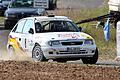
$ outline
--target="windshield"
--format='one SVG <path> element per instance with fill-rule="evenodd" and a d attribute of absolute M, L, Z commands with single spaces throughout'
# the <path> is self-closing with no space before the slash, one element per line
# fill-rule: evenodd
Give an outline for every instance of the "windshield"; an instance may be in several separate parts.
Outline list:
<path fill-rule="evenodd" d="M 10 0 L 0 0 L 1 1 L 12 1 Z"/>
<path fill-rule="evenodd" d="M 35 23 L 35 27 L 36 33 L 47 32 L 79 32 L 79 29 L 78 28 L 73 22 L 69 21 L 43 21 L 43 23 L 42 21 L 40 25 L 40 23 Z"/>
<path fill-rule="evenodd" d="M 9 6 L 10 8 L 14 8 L 25 7 L 33 7 L 33 0 L 12 0 L 12 1 Z"/>
<path fill-rule="evenodd" d="M 12 1 L 10 0 L 0 0 L 1 1 Z"/>
<path fill-rule="evenodd" d="M 9 1 L 10 2 L 12 0 L 0 0 L 1 1 L 5 2 L 3 1 Z"/>

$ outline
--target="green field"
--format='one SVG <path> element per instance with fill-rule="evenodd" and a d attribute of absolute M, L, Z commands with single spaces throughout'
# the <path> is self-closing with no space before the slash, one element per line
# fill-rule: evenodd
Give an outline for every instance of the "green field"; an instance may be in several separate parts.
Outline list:
<path fill-rule="evenodd" d="M 4 22 L 4 17 L 0 17 L 0 24 L 3 24 Z"/>

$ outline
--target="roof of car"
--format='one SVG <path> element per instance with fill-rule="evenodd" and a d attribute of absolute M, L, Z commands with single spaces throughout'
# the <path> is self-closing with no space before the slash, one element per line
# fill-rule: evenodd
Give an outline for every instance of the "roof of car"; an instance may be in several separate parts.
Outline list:
<path fill-rule="evenodd" d="M 55 20 L 62 20 L 71 21 L 68 17 L 64 16 L 50 16 L 52 17 L 46 16 L 39 16 L 35 17 L 28 17 L 23 19 L 35 19 L 40 21 L 44 21 Z"/>

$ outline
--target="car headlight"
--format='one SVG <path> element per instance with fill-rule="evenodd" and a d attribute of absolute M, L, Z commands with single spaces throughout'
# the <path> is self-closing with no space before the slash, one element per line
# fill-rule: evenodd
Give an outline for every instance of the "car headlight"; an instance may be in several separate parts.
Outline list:
<path fill-rule="evenodd" d="M 45 11 L 45 9 L 38 9 L 37 12 L 38 15 L 43 15 Z"/>
<path fill-rule="evenodd" d="M 58 41 L 51 41 L 47 43 L 51 46 L 55 46 L 60 45 L 60 42 Z"/>
<path fill-rule="evenodd" d="M 93 40 L 92 39 L 89 39 L 85 40 L 84 44 L 87 44 L 90 45 L 88 44 L 92 45 L 93 44 Z"/>

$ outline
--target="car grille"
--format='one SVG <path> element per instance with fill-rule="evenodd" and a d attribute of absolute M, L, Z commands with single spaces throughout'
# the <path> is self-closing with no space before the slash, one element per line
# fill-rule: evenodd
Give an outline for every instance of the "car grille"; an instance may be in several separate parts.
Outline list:
<path fill-rule="evenodd" d="M 61 42 L 61 44 L 65 46 L 76 45 L 82 45 L 83 43 L 83 41 L 79 41 L 81 42 Z"/>
<path fill-rule="evenodd" d="M 19 19 L 27 17 L 29 17 L 33 14 L 23 13 L 25 14 L 20 13 L 15 16 Z"/>
<path fill-rule="evenodd" d="M 62 51 L 61 51 L 56 54 L 87 54 L 89 52 L 85 50 L 81 50 L 78 52 L 74 52 Z"/>

